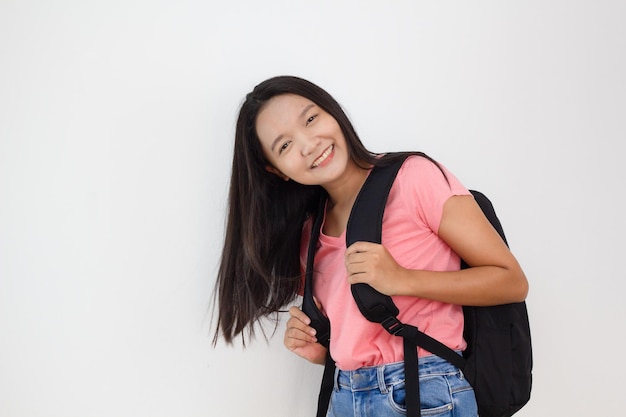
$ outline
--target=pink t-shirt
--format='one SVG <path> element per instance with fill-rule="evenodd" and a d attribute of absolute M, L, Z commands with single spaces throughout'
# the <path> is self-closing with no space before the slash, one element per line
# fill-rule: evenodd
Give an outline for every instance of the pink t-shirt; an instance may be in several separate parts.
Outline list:
<path fill-rule="evenodd" d="M 446 271 L 459 269 L 459 257 L 437 236 L 444 204 L 452 195 L 469 195 L 467 189 L 443 166 L 448 182 L 437 167 L 427 159 L 417 156 L 408 158 L 400 170 L 389 195 L 383 219 L 382 243 L 401 266 L 418 270 Z M 344 261 L 345 245 L 345 230 L 339 238 L 320 234 L 314 269 L 314 293 L 331 322 L 330 352 L 339 369 L 346 370 L 403 361 L 403 338 L 391 335 L 379 324 L 367 321 L 358 310 L 350 291 Z M 415 325 L 421 330 L 453 349 L 462 350 L 467 346 L 462 336 L 464 323 L 462 310 L 460 306 L 406 296 L 394 296 L 393 299 L 400 311 L 399 320 Z M 307 222 L 304 227 L 301 251 L 301 262 L 305 266 L 308 241 L 310 236 L 311 222 Z M 424 356 L 430 353 L 419 349 L 418 355 Z"/>

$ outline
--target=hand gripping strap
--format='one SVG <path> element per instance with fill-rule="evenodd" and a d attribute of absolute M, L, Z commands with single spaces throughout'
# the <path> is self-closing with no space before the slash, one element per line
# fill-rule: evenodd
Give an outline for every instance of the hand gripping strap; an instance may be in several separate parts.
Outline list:
<path fill-rule="evenodd" d="M 382 221 L 388 195 L 396 176 L 406 157 L 399 159 L 395 162 L 373 168 L 362 187 L 356 199 L 351 211 L 346 230 L 346 241 L 347 247 L 358 241 L 364 241 L 376 243 L 382 243 Z M 362 314 L 370 321 L 380 323 L 390 316 L 396 317 L 399 312 L 397 308 L 390 297 L 380 293 L 367 284 L 353 284 L 351 290 L 355 301 Z"/>

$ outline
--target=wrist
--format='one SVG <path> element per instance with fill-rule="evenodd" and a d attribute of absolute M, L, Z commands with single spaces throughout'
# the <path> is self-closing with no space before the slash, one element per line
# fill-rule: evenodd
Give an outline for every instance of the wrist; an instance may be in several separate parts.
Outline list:
<path fill-rule="evenodd" d="M 394 295 L 402 296 L 406 296 L 419 297 L 419 286 L 418 284 L 420 271 L 405 268 L 401 268 L 398 274 L 399 281 L 398 290 Z"/>

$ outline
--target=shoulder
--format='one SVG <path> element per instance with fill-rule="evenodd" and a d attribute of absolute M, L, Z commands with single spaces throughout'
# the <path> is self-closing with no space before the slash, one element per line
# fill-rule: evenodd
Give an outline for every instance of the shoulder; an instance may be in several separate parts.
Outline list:
<path fill-rule="evenodd" d="M 394 200 L 401 201 L 409 211 L 413 212 L 417 217 L 431 226 L 433 230 L 437 230 L 443 211 L 443 206 L 450 197 L 457 195 L 468 195 L 470 191 L 442 164 L 422 156 L 416 155 L 408 157 L 400 169 L 389 197 Z"/>
<path fill-rule="evenodd" d="M 448 183 L 448 176 L 452 174 L 440 163 L 424 156 L 416 155 L 412 155 L 407 158 L 398 172 L 397 181 L 404 182 L 415 183 L 416 181 L 422 183 L 426 182 L 431 183 L 439 183 L 444 184 Z"/>

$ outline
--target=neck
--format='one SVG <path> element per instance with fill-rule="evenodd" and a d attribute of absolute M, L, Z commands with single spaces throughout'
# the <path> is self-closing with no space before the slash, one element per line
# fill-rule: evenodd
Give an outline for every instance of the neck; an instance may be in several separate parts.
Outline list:
<path fill-rule="evenodd" d="M 335 183 L 324 186 L 329 195 L 328 209 L 342 209 L 346 208 L 351 209 L 355 199 L 359 192 L 369 173 L 369 170 L 361 168 L 352 162 L 347 168 L 346 171 L 341 180 Z"/>

